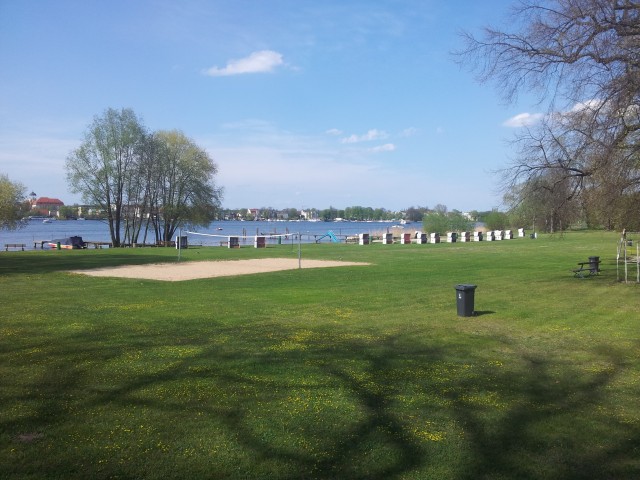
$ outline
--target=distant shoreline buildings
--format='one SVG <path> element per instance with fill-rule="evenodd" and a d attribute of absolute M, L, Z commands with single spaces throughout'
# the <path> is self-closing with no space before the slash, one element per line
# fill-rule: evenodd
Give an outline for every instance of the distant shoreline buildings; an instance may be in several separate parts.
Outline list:
<path fill-rule="evenodd" d="M 45 216 L 59 216 L 60 207 L 64 206 L 64 204 L 60 199 L 48 197 L 38 197 L 33 191 L 29 196 L 29 201 L 31 208 L 31 213 L 36 215 Z"/>
<path fill-rule="evenodd" d="M 313 221 L 385 221 L 402 220 L 414 222 L 421 221 L 425 214 L 430 213 L 430 209 L 419 207 L 411 207 L 405 210 L 397 212 L 381 208 L 375 209 L 367 207 L 349 207 L 342 209 L 331 207 L 329 209 L 319 210 L 315 208 L 304 208 L 300 210 L 295 208 L 282 209 L 268 208 L 242 208 L 238 209 L 220 208 L 217 220 L 231 220 L 296 221 L 300 220 Z M 57 198 L 47 197 L 39 197 L 32 191 L 27 200 L 29 204 L 29 217 L 54 217 L 58 219 L 67 219 L 78 218 L 97 219 L 106 218 L 106 211 L 94 205 L 65 205 L 63 201 Z M 133 205 L 123 205 L 123 214 L 140 216 L 140 207 Z M 466 212 L 459 212 L 469 220 L 477 220 L 476 216 Z"/>
<path fill-rule="evenodd" d="M 63 201 L 57 198 L 42 196 L 44 197 L 38 197 L 35 192 L 31 192 L 28 199 L 30 207 L 29 216 L 44 217 L 52 217 L 59 218 L 63 215 L 68 216 L 72 211 L 71 215 L 80 218 L 86 216 L 100 216 L 101 210 L 89 205 L 80 205 L 66 206 Z M 63 212 L 65 206 L 67 210 Z"/>

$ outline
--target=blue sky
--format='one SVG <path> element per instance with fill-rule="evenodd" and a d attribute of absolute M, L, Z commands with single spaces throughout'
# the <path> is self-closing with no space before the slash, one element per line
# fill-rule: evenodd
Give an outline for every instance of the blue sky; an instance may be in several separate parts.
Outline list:
<path fill-rule="evenodd" d="M 80 142 L 93 117 L 108 108 L 132 108 L 150 130 L 179 129 L 208 151 L 219 167 L 217 183 L 224 188 L 224 208 L 298 207 L 339 208 L 358 205 L 399 210 L 407 207 L 444 205 L 457 210 L 487 210 L 502 205 L 495 171 L 505 165 L 514 153 L 509 143 L 516 127 L 536 114 L 534 103 L 504 104 L 494 86 L 476 84 L 473 75 L 455 63 L 450 53 L 462 46 L 459 31 L 504 24 L 511 0 L 325 0 L 249 0 L 28 1 L 0 0 L 0 171 L 42 196 L 58 197 L 68 204 L 81 200 L 69 192 L 64 169 L 65 158 Z"/>

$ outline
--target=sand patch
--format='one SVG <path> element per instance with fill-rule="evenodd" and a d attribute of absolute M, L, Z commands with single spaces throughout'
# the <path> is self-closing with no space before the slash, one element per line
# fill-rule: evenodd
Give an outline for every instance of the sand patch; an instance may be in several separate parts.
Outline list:
<path fill-rule="evenodd" d="M 122 266 L 87 270 L 75 270 L 70 273 L 93 276 L 131 278 L 167 281 L 179 281 L 206 278 L 262 273 L 302 268 L 321 268 L 346 266 L 367 265 L 367 263 L 315 260 L 301 260 L 300 265 L 298 259 L 274 258 L 260 259 L 225 261 L 206 261 Z"/>

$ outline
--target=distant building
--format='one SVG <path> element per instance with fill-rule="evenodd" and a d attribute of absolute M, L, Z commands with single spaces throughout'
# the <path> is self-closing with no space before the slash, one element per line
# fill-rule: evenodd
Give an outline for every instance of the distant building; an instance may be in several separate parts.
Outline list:
<path fill-rule="evenodd" d="M 77 217 L 81 218 L 92 217 L 99 217 L 104 216 L 104 211 L 100 207 L 92 205 L 88 205 L 74 205 L 75 208 L 77 208 Z"/>
<path fill-rule="evenodd" d="M 34 201 L 36 202 L 31 201 L 31 208 L 36 214 L 50 216 L 58 216 L 59 208 L 65 205 L 61 200 L 55 198 L 41 197 Z"/>
<path fill-rule="evenodd" d="M 300 215 L 300 217 L 306 220 L 317 220 L 318 218 L 318 214 L 316 210 L 314 209 L 310 209 L 312 210 L 301 210 Z"/>

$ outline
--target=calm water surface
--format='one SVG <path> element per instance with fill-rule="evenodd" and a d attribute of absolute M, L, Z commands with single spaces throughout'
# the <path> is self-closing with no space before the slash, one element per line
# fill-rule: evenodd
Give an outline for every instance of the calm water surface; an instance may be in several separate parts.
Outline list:
<path fill-rule="evenodd" d="M 291 241 L 300 232 L 302 242 L 312 242 L 331 231 L 340 239 L 362 233 L 379 234 L 401 227 L 407 232 L 420 231 L 422 227 L 421 222 L 400 226 L 392 222 L 310 222 L 306 221 L 292 222 L 235 221 L 215 221 L 206 228 L 199 227 L 187 233 L 183 230 L 183 235 L 187 235 L 189 244 L 195 245 L 218 246 L 230 236 L 240 236 L 242 243 L 252 244 L 254 235 L 290 235 L 282 241 Z M 27 221 L 26 227 L 12 231 L 0 230 L 0 245 L 3 251 L 5 243 L 25 243 L 27 249 L 34 249 L 34 243 L 38 242 L 37 250 L 41 247 L 39 242 L 79 235 L 85 241 L 110 241 L 109 229 L 106 222 L 95 220 L 57 220 L 50 223 L 43 223 L 41 219 Z M 151 234 L 147 241 L 152 242 Z M 243 236 L 248 238 L 243 242 Z M 329 241 L 328 237 L 322 241 Z"/>

